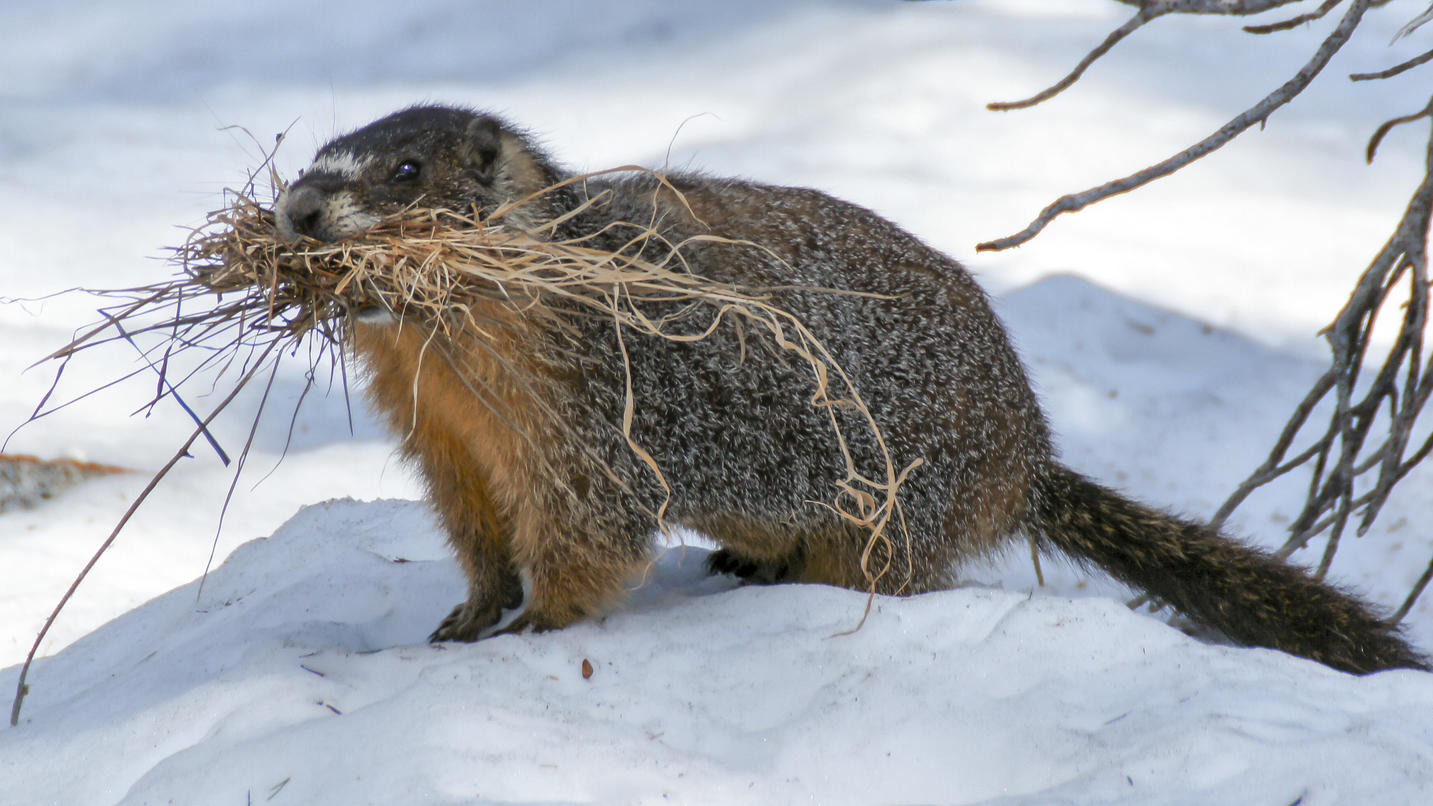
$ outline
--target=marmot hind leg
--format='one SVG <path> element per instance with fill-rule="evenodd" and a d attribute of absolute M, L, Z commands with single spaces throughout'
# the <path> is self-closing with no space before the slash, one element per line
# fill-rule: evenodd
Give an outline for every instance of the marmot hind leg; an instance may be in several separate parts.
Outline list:
<path fill-rule="evenodd" d="M 843 522 L 832 522 L 785 527 L 761 520 L 726 516 L 695 521 L 689 525 L 712 538 L 722 547 L 707 559 L 707 569 L 714 574 L 730 574 L 748 583 L 769 584 L 796 582 L 832 585 L 866 590 L 872 585 L 861 565 L 868 535 L 865 529 Z M 895 575 L 889 574 L 876 584 L 879 593 L 899 593 L 906 586 L 901 583 L 890 584 Z M 878 568 L 887 561 L 879 548 L 871 557 Z M 898 558 L 902 569 L 906 564 L 903 558 Z"/>
<path fill-rule="evenodd" d="M 748 584 L 776 584 L 793 581 L 799 578 L 803 564 L 802 552 L 796 552 L 783 558 L 771 559 L 756 559 L 747 557 L 725 548 L 721 548 L 711 553 L 706 560 L 706 566 L 709 573 L 715 575 L 731 575 Z"/>
<path fill-rule="evenodd" d="M 871 590 L 884 595 L 907 595 L 950 587 L 947 570 L 957 559 L 944 553 L 932 554 L 913 551 L 907 541 L 897 536 L 868 546 L 871 536 L 865 528 L 850 523 L 838 522 L 777 534 L 770 526 L 764 531 L 738 533 L 730 529 L 703 531 L 722 545 L 706 561 L 709 573 L 734 575 L 745 583 L 772 584 L 791 582 L 831 585 L 859 590 Z"/>

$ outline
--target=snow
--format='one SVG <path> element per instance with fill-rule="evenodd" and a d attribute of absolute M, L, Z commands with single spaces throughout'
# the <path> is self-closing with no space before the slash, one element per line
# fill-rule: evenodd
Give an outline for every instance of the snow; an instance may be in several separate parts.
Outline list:
<path fill-rule="evenodd" d="M 36 679 L 51 681 L 29 702 L 28 739 L 7 745 L 7 803 L 196 803 L 238 799 L 302 803 L 626 802 L 667 798 L 713 803 L 986 802 L 1234 803 L 1375 802 L 1401 786 L 1424 787 L 1433 693 L 1421 673 L 1397 672 L 1359 680 L 1274 653 L 1203 646 L 1108 599 L 1067 600 L 985 589 L 964 589 L 902 601 L 880 601 L 862 630 L 842 637 L 864 604 L 860 593 L 820 587 L 730 588 L 700 571 L 701 551 L 669 551 L 622 612 L 554 634 L 499 637 L 476 645 L 434 647 L 415 642 L 462 592 L 462 580 L 427 536 L 432 527 L 420 503 L 344 501 L 310 506 L 271 538 L 244 545 L 208 579 L 197 603 L 193 584 L 162 596 L 36 667 Z M 99 774 L 25 776 L 81 757 Z M 321 565 L 292 560 L 323 555 Z"/>
<path fill-rule="evenodd" d="M 954 3 L 687 1 L 384 4 L 375 2 L 94 3 L 9 0 L 0 42 L 0 268 L 9 304 L 0 305 L 0 426 L 20 426 L 50 386 L 52 366 L 25 369 L 94 318 L 95 300 L 60 288 L 133 286 L 164 276 L 163 257 L 287 127 L 278 168 L 291 176 L 324 140 L 403 105 L 428 99 L 493 108 L 532 128 L 574 168 L 667 164 L 821 188 L 874 208 L 967 263 L 991 291 L 1040 388 L 1069 464 L 1152 503 L 1206 517 L 1257 463 L 1326 356 L 1315 333 L 1341 305 L 1354 275 L 1383 242 L 1421 171 L 1419 124 L 1394 130 L 1372 167 L 1362 163 L 1364 141 L 1380 121 L 1421 108 L 1417 75 L 1353 86 L 1342 75 L 1391 65 L 1427 48 L 1421 33 L 1389 46 L 1403 3 L 1379 10 L 1306 98 L 1185 174 L 1060 220 L 1022 249 L 975 255 L 973 244 L 1015 232 L 1055 196 L 1129 173 L 1202 137 L 1296 70 L 1330 23 L 1254 40 L 1220 19 L 1162 19 L 1115 50 L 1068 93 L 1034 110 L 996 115 L 982 104 L 1027 95 L 1056 79 L 1129 12 L 1110 0 L 963 0 Z M 859 631 L 863 594 L 811 586 L 744 588 L 702 574 L 700 539 L 667 550 L 628 602 L 603 619 L 556 632 L 434 648 L 423 639 L 464 592 L 461 578 L 419 498 L 418 485 L 370 414 L 321 380 L 290 430 L 289 415 L 304 386 L 301 355 L 280 375 L 221 528 L 217 520 L 233 475 L 200 443 L 155 492 L 60 617 L 34 666 L 20 726 L 0 731 L 0 804 L 636 802 L 751 803 L 1425 803 L 1433 789 L 1433 676 L 1401 670 L 1358 679 L 1276 652 L 1204 644 L 1122 605 L 1120 586 L 1047 560 L 1042 588 L 1022 555 L 963 570 L 967 587 L 906 600 L 879 599 Z M 144 374 L 15 432 L 5 450 L 123 465 L 136 472 L 94 479 L 35 509 L 0 513 L 0 691 L 13 691 L 24 652 L 70 579 L 192 427 L 177 406 L 131 416 L 153 393 L 153 377 Z M 1369 535 L 1341 546 L 1332 574 L 1385 606 L 1396 606 L 1433 554 L 1433 475 L 1426 466 L 1406 479 Z M 1251 499 L 1232 527 L 1263 545 L 1277 545 L 1304 492 L 1295 477 Z M 136 368 L 132 347 L 120 345 L 70 365 L 60 389 L 70 397 Z M 259 396 L 252 391 L 214 429 L 226 451 L 243 445 Z M 1433 605 L 1422 601 L 1407 619 L 1410 640 L 1433 650 Z M 196 387 L 188 401 L 204 411 L 226 392 Z"/>

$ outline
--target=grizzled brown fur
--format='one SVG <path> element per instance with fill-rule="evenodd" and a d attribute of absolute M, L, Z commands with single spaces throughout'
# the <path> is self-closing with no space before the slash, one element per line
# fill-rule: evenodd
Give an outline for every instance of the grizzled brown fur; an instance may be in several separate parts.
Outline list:
<path fill-rule="evenodd" d="M 397 113 L 326 145 L 277 205 L 280 234 L 336 241 L 410 205 L 491 211 L 503 203 L 531 199 L 507 219 L 547 239 L 578 237 L 616 251 L 629 241 L 632 223 L 656 227 L 670 244 L 709 234 L 726 242 L 688 242 L 680 256 L 692 272 L 717 282 L 768 290 L 773 306 L 796 314 L 854 381 L 897 469 L 921 461 L 898 490 L 906 534 L 893 534 L 874 561 L 892 568 L 875 583 L 881 593 L 917 593 L 945 587 L 957 563 L 998 550 L 1024 531 L 1048 548 L 1104 569 L 1243 643 L 1278 648 L 1357 673 L 1426 663 L 1360 601 L 1226 537 L 1125 499 L 1058 464 L 1040 406 L 985 294 L 961 266 L 870 211 L 815 191 L 685 174 L 590 178 L 542 192 L 566 177 L 522 132 L 491 116 L 445 107 L 415 107 Z M 422 320 L 370 309 L 354 315 L 352 347 L 370 371 L 369 392 L 421 470 L 470 585 L 470 596 L 435 631 L 433 640 L 473 640 L 493 631 L 505 608 L 526 604 L 507 630 L 559 628 L 603 609 L 648 562 L 659 515 L 707 534 L 723 547 L 711 559 L 712 569 L 769 581 L 788 579 L 868 588 L 860 560 L 869 534 L 826 506 L 849 471 L 826 410 L 810 404 L 816 388 L 809 366 L 731 318 L 702 340 L 682 341 L 626 330 L 599 316 L 574 316 L 559 327 L 496 301 L 471 319 L 483 325 L 450 339 L 434 339 Z M 887 460 L 867 419 L 840 408 L 836 414 L 856 470 L 878 479 Z M 669 331 L 699 333 L 708 321 L 695 305 L 669 304 Z M 634 405 L 630 435 L 621 427 L 629 382 Z M 652 456 L 660 477 L 632 449 L 633 442 Z"/>

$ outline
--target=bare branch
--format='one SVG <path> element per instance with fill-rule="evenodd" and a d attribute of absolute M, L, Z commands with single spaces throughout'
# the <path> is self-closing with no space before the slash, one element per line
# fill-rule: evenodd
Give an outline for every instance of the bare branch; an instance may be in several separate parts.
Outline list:
<path fill-rule="evenodd" d="M 1070 73 L 1050 87 L 1024 100 L 1009 102 L 993 102 L 986 105 L 991 111 L 1009 111 L 1033 106 L 1055 96 L 1074 84 L 1094 62 L 1107 53 L 1121 41 L 1150 21 L 1169 13 L 1232 15 L 1247 15 L 1260 13 L 1298 0 L 1116 0 L 1125 4 L 1138 6 L 1140 11 L 1111 33 L 1082 59 Z M 1323 14 L 1343 0 L 1329 0 L 1320 11 L 1281 25 L 1289 27 Z"/>
<path fill-rule="evenodd" d="M 1433 358 L 1426 357 L 1423 344 L 1430 318 L 1428 238 L 1433 212 L 1433 134 L 1430 130 L 1423 176 L 1393 234 L 1370 262 L 1338 317 L 1323 333 L 1332 349 L 1331 363 L 1294 410 L 1265 461 L 1221 505 L 1210 524 L 1217 529 L 1256 490 L 1299 468 L 1311 471 L 1305 502 L 1277 556 L 1284 559 L 1319 535 L 1327 535 L 1315 576 L 1325 576 L 1350 523 L 1360 537 L 1370 529 L 1396 484 L 1433 453 L 1433 433 L 1423 435 L 1421 446 L 1409 453 L 1417 419 L 1433 396 Z M 1205 139 L 1166 160 L 1124 178 L 1057 199 L 1020 233 L 976 246 L 981 251 L 1004 249 L 1029 241 L 1060 214 L 1077 210 L 1171 174 L 1229 142 L 1302 92 L 1349 39 L 1369 9 L 1388 5 L 1391 0 L 1352 0 L 1341 20 L 1294 77 Z M 1012 109 L 1036 104 L 1070 87 L 1094 61 L 1148 21 L 1168 13 L 1248 15 L 1286 5 L 1296 0 L 1116 0 L 1139 9 L 1135 16 L 1113 32 L 1059 83 L 1023 102 L 989 105 L 993 109 Z M 1365 380 L 1362 372 L 1380 313 L 1394 311 L 1404 292 L 1400 330 L 1376 374 Z M 1251 33 L 1281 32 L 1327 15 L 1345 0 L 1325 0 L 1314 11 L 1277 23 L 1244 27 Z M 1433 116 L 1432 98 L 1421 111 L 1382 123 L 1370 138 L 1365 155 L 1371 161 L 1385 135 L 1397 126 Z M 1384 71 L 1349 76 L 1356 81 L 1389 78 L 1433 60 L 1433 50 Z M 1390 621 L 1402 619 L 1433 580 L 1432 561 Z M 1304 432 L 1315 409 L 1332 410 L 1321 434 L 1296 450 L 1292 446 Z M 1400 38 L 1433 19 L 1432 5 L 1399 32 Z M 1375 426 L 1387 433 L 1377 445 L 1371 437 Z"/>
<path fill-rule="evenodd" d="M 1079 193 L 1064 196 L 1045 208 L 1034 221 L 1019 233 L 1005 238 L 978 244 L 977 251 L 996 251 L 1020 245 L 1034 237 L 1059 215 L 1080 210 L 1087 206 L 1115 195 L 1127 192 L 1171 173 L 1221 147 L 1255 124 L 1265 121 L 1270 114 L 1304 90 L 1349 38 L 1369 6 L 1369 0 L 1355 0 L 1338 25 L 1319 47 L 1311 59 L 1287 82 L 1254 106 L 1232 120 L 1204 140 L 1157 164 L 1131 175 Z"/>
<path fill-rule="evenodd" d="M 1327 14 L 1344 0 L 1327 0 L 1315 11 L 1299 15 L 1283 22 L 1261 25 L 1252 25 L 1243 27 L 1245 31 L 1252 34 L 1266 34 L 1288 30 L 1321 18 Z"/>
<path fill-rule="evenodd" d="M 1395 42 L 1401 38 L 1411 34 L 1424 24 L 1433 19 L 1433 3 L 1430 3 L 1429 7 L 1422 13 L 1411 21 L 1397 32 L 1392 40 Z"/>
<path fill-rule="evenodd" d="M 1157 10 L 1160 13 L 1174 13 L 1243 16 L 1256 14 L 1303 0 L 1116 0 L 1124 4 Z"/>
<path fill-rule="evenodd" d="M 1431 129 L 1425 149 L 1425 175 L 1409 202 L 1395 232 L 1370 263 L 1335 321 L 1324 332 L 1332 352 L 1330 369 L 1316 383 L 1295 412 L 1265 463 L 1246 480 L 1216 513 L 1215 522 L 1220 524 L 1253 490 L 1294 469 L 1313 463 L 1309 491 L 1303 509 L 1291 525 L 1289 538 L 1275 554 L 1285 558 L 1322 533 L 1328 536 L 1316 574 L 1322 576 L 1328 569 L 1346 526 L 1357 515 L 1357 534 L 1363 535 L 1371 526 L 1395 485 L 1433 451 L 1433 434 L 1409 457 L 1407 452 L 1416 421 L 1433 393 L 1433 361 L 1424 357 L 1423 343 L 1430 316 L 1427 240 L 1433 213 L 1433 133 Z M 1393 292 L 1406 281 L 1408 295 L 1399 332 L 1380 368 L 1355 402 L 1354 395 L 1379 313 L 1392 304 Z M 1295 435 L 1305 427 L 1311 409 L 1333 392 L 1335 406 L 1322 435 L 1296 458 L 1284 460 Z M 1432 98 L 1422 111 L 1382 124 L 1370 144 L 1370 153 L 1390 127 L 1433 115 Z M 1392 618 L 1401 620 L 1428 584 L 1433 572 L 1431 565 Z M 1388 429 L 1380 446 L 1364 449 L 1375 424 Z M 1355 496 L 1356 484 L 1366 489 Z"/>
<path fill-rule="evenodd" d="M 1317 405 L 1332 388 L 1336 379 L 1336 373 L 1329 369 L 1315 384 L 1296 408 L 1265 463 L 1245 480 L 1215 513 L 1210 522 L 1211 528 L 1219 530 L 1237 506 L 1253 491 L 1303 465 L 1324 449 L 1327 439 L 1322 440 L 1292 460 L 1283 463 L 1283 458 L 1308 417 Z"/>
<path fill-rule="evenodd" d="M 1142 9 L 1133 17 L 1107 36 L 1103 42 L 1087 54 L 1070 73 L 1053 85 L 1041 92 L 1024 100 L 1009 102 L 990 102 L 986 108 L 993 111 L 1006 111 L 1031 107 L 1060 93 L 1075 83 L 1092 64 L 1122 40 L 1145 24 L 1167 12 Z"/>
<path fill-rule="evenodd" d="M 1400 64 L 1380 72 L 1351 74 L 1349 79 L 1356 81 L 1383 79 L 1399 74 L 1433 60 L 1433 49 Z"/>
<path fill-rule="evenodd" d="M 1433 560 L 1428 565 L 1402 604 L 1389 620 L 1394 623 L 1401 621 L 1407 614 L 1433 578 Z"/>

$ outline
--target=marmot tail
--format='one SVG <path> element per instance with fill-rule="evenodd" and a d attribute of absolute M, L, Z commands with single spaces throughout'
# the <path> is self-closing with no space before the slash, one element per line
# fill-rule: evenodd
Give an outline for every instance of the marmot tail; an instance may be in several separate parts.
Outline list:
<path fill-rule="evenodd" d="M 1208 528 L 1136 503 L 1058 464 L 1034 488 L 1026 528 L 1044 544 L 1077 560 L 1099 566 L 1123 582 L 1146 591 L 1200 623 L 1219 630 L 1237 643 L 1278 649 L 1358 674 L 1401 667 L 1429 670 L 1429 663 L 1401 638 L 1396 627 L 1378 617 L 1357 599 L 1262 551 L 1245 546 Z"/>

